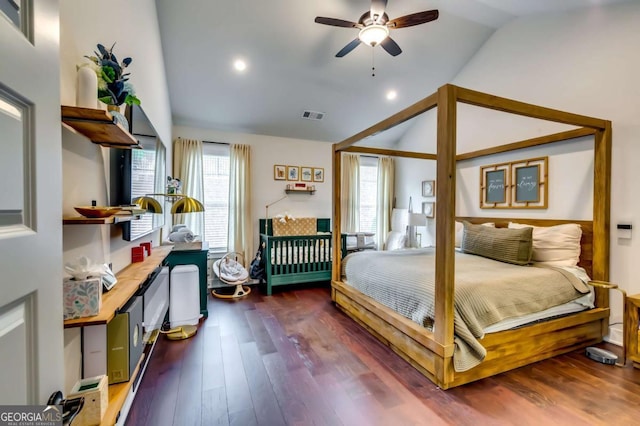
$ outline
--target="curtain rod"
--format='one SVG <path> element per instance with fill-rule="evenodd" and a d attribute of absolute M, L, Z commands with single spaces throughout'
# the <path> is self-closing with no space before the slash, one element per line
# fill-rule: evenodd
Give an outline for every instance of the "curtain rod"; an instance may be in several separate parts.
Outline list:
<path fill-rule="evenodd" d="M 215 144 L 226 145 L 230 145 L 230 143 L 222 142 L 212 141 L 208 141 L 204 140 L 201 142 L 206 143 Z"/>

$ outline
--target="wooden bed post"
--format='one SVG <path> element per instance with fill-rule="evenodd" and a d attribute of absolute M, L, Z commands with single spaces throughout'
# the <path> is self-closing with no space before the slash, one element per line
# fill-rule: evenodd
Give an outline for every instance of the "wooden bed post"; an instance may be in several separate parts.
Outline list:
<path fill-rule="evenodd" d="M 333 148 L 332 162 L 333 174 L 333 233 L 332 237 L 333 243 L 332 278 L 333 281 L 340 281 L 341 259 L 342 254 L 341 251 L 341 151 L 339 151 L 337 145 L 334 143 Z M 333 297 L 333 290 L 332 293 L 332 299 L 335 300 Z"/>
<path fill-rule="evenodd" d="M 610 245 L 610 207 L 612 132 L 611 121 L 606 121 L 604 129 L 596 131 L 594 139 L 594 166 L 593 209 L 593 224 L 594 242 L 600 242 L 593 245 L 593 280 L 609 281 Z M 604 289 L 597 289 L 596 307 L 609 307 L 609 291 Z"/>
<path fill-rule="evenodd" d="M 434 333 L 435 341 L 446 347 L 453 345 L 454 333 L 454 297 L 455 289 L 454 280 L 455 254 L 454 250 L 455 238 L 455 205 L 456 183 L 456 123 L 457 113 L 456 86 L 446 85 L 438 89 L 437 126 L 437 163 L 436 222 L 435 295 L 435 312 Z M 438 379 L 442 385 L 451 381 L 454 375 L 452 357 L 445 357 L 437 361 L 444 364 L 438 367 Z"/>

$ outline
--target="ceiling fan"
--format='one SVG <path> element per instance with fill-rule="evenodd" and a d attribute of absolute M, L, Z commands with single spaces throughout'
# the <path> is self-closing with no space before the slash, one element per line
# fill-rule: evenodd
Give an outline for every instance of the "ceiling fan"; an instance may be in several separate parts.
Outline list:
<path fill-rule="evenodd" d="M 404 16 L 391 20 L 385 12 L 387 0 L 372 0 L 370 10 L 365 12 L 360 18 L 358 23 L 334 18 L 322 17 L 316 17 L 314 22 L 322 24 L 347 28 L 356 28 L 360 29 L 358 37 L 349 43 L 335 55 L 338 57 L 343 57 L 357 47 L 361 42 L 373 47 L 379 44 L 386 51 L 394 57 L 403 52 L 397 43 L 389 37 L 390 30 L 413 26 L 429 22 L 437 19 L 439 15 L 438 10 L 433 10 L 420 12 Z"/>

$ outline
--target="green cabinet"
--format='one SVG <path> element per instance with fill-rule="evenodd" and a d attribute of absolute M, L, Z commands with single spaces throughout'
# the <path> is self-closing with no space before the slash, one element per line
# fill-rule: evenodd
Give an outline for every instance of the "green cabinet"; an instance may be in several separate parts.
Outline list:
<path fill-rule="evenodd" d="M 167 263 L 171 271 L 176 265 L 196 265 L 199 269 L 200 306 L 200 312 L 204 318 L 208 318 L 207 301 L 207 266 L 208 244 L 204 241 L 201 247 L 191 248 L 193 245 L 183 245 L 177 244 L 170 253 L 167 258 Z"/>

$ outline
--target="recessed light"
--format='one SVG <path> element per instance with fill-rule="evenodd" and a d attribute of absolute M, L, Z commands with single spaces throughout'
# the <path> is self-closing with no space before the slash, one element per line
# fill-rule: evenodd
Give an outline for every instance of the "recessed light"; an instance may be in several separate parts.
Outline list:
<path fill-rule="evenodd" d="M 234 61 L 233 65 L 235 70 L 239 72 L 242 72 L 246 70 L 247 66 L 246 62 L 245 61 L 241 59 L 238 59 Z"/>
<path fill-rule="evenodd" d="M 396 99 L 397 95 L 397 92 L 394 90 L 388 90 L 386 94 L 386 99 L 390 101 Z"/>

